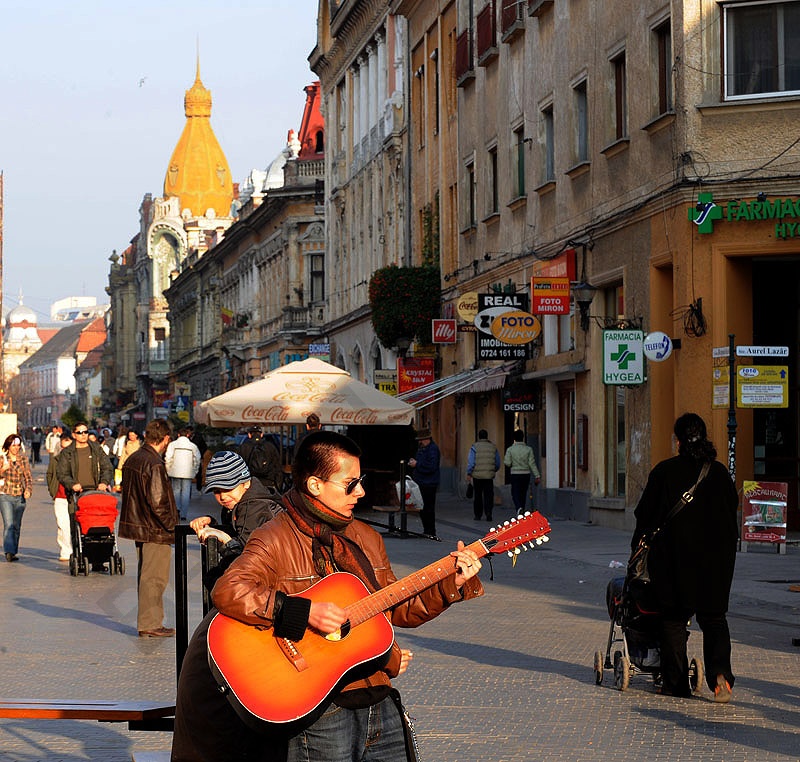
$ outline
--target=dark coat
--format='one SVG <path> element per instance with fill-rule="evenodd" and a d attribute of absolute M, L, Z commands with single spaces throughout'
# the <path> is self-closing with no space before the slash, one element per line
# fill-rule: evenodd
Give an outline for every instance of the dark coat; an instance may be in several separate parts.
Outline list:
<path fill-rule="evenodd" d="M 735 487 L 725 467 L 715 460 L 706 477 L 696 490 L 694 499 L 669 521 L 653 542 L 649 560 L 649 568 L 656 597 L 662 608 L 684 610 L 689 615 L 698 611 L 709 613 L 725 613 L 727 609 L 735 562 L 738 533 L 737 511 L 738 499 Z M 640 536 L 646 531 L 657 528 L 684 492 L 691 488 L 700 473 L 702 463 L 688 456 L 677 456 L 661 462 L 652 469 L 647 484 L 635 511 L 636 525 L 631 547 L 636 547 Z"/>
<path fill-rule="evenodd" d="M 172 544 L 174 540 L 174 529 L 179 520 L 179 516 L 170 482 L 162 455 L 146 442 L 135 452 L 128 457 L 122 469 L 122 497 L 118 536 L 136 541 L 160 544 Z"/>
<path fill-rule="evenodd" d="M 57 479 L 65 488 L 70 495 L 72 486 L 77 483 L 77 476 L 78 468 L 76 444 L 74 442 L 59 453 L 56 468 Z M 101 483 L 109 485 L 113 483 L 114 470 L 110 460 L 99 444 L 90 440 L 88 443 L 93 470 L 96 481 L 95 486 Z"/>
<path fill-rule="evenodd" d="M 413 477 L 417 484 L 422 485 L 438 485 L 440 482 L 440 452 L 438 446 L 431 440 L 427 446 L 419 447 L 415 457 L 416 463 L 413 472 Z"/>

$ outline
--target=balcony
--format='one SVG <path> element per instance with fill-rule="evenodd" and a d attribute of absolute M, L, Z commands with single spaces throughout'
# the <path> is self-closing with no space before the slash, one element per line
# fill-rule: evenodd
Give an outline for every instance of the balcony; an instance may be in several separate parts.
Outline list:
<path fill-rule="evenodd" d="M 457 38 L 456 45 L 455 68 L 456 79 L 458 87 L 464 87 L 475 78 L 472 44 L 472 36 L 471 29 L 466 29 Z"/>
<path fill-rule="evenodd" d="M 320 308 L 310 305 L 302 307 L 287 307 L 283 308 L 282 332 L 287 333 L 314 332 L 322 325 L 322 320 L 318 318 L 324 313 Z"/>
<path fill-rule="evenodd" d="M 497 45 L 496 22 L 495 4 L 494 0 L 490 0 L 477 17 L 477 53 L 479 66 L 486 66 L 497 57 L 498 53 Z"/>
<path fill-rule="evenodd" d="M 529 0 L 528 7 L 528 14 L 529 16 L 538 18 L 542 16 L 551 9 L 554 3 L 554 0 Z"/>
<path fill-rule="evenodd" d="M 502 0 L 501 17 L 501 26 L 502 42 L 509 43 L 524 33 L 525 28 L 524 9 L 523 11 L 524 0 Z"/>

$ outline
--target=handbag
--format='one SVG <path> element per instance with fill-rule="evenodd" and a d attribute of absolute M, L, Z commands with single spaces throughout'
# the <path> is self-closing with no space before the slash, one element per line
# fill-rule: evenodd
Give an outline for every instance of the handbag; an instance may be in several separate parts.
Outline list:
<path fill-rule="evenodd" d="M 693 486 L 683 494 L 664 519 L 660 526 L 651 532 L 642 535 L 636 548 L 632 553 L 628 561 L 626 578 L 629 584 L 636 583 L 642 585 L 650 584 L 649 561 L 649 554 L 653 541 L 667 523 L 671 519 L 686 505 L 693 500 L 695 490 L 709 472 L 710 462 L 705 462 L 702 467 L 699 475 Z"/>
<path fill-rule="evenodd" d="M 474 496 L 474 486 L 472 482 L 469 482 L 466 487 L 466 498 L 471 500 Z"/>

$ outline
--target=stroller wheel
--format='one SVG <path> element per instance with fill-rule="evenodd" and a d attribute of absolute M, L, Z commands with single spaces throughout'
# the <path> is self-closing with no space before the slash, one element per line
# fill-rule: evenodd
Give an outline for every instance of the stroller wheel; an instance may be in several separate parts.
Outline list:
<path fill-rule="evenodd" d="M 615 678 L 615 687 L 620 691 L 624 691 L 628 688 L 630 679 L 631 665 L 629 659 L 620 653 L 620 658 L 615 660 L 614 676 Z"/>
<path fill-rule="evenodd" d="M 700 659 L 692 658 L 689 667 L 689 681 L 690 687 L 693 693 L 696 693 L 700 691 L 702 687 L 704 676 L 704 668 L 703 663 Z"/>
<path fill-rule="evenodd" d="M 109 559 L 108 566 L 108 571 L 110 576 L 114 576 L 116 572 L 116 566 L 114 558 L 112 557 L 113 558 Z"/>
<path fill-rule="evenodd" d="M 118 564 L 118 572 L 121 576 L 125 574 L 125 561 L 124 557 L 119 556 L 117 560 Z"/>
<path fill-rule="evenodd" d="M 88 576 L 89 570 L 89 565 L 88 558 L 84 556 L 80 559 L 79 566 L 80 574 L 81 572 L 84 576 Z"/>
<path fill-rule="evenodd" d="M 70 556 L 69 563 L 69 569 L 71 576 L 78 576 L 78 559 L 74 554 Z"/>
<path fill-rule="evenodd" d="M 602 685 L 603 675 L 603 671 L 604 657 L 601 651 L 595 651 L 594 659 L 594 663 L 595 685 Z"/>

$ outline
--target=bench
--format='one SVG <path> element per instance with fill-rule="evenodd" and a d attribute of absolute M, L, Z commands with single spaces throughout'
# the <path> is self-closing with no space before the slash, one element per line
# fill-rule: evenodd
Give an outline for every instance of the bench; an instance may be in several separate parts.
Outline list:
<path fill-rule="evenodd" d="M 401 529 L 398 530 L 396 525 L 395 516 L 402 513 L 400 505 L 373 505 L 372 510 L 376 512 L 388 514 L 388 532 L 394 534 L 399 532 L 408 533 L 404 516 L 401 520 Z M 405 514 L 418 514 L 419 511 L 406 505 Z"/>
<path fill-rule="evenodd" d="M 60 719 L 75 720 L 93 720 L 101 722 L 127 722 L 129 730 L 155 730 L 172 731 L 174 726 L 175 704 L 165 704 L 161 702 L 99 700 L 91 701 L 23 699 L 6 700 L 0 698 L 0 718 L 46 720 Z"/>

